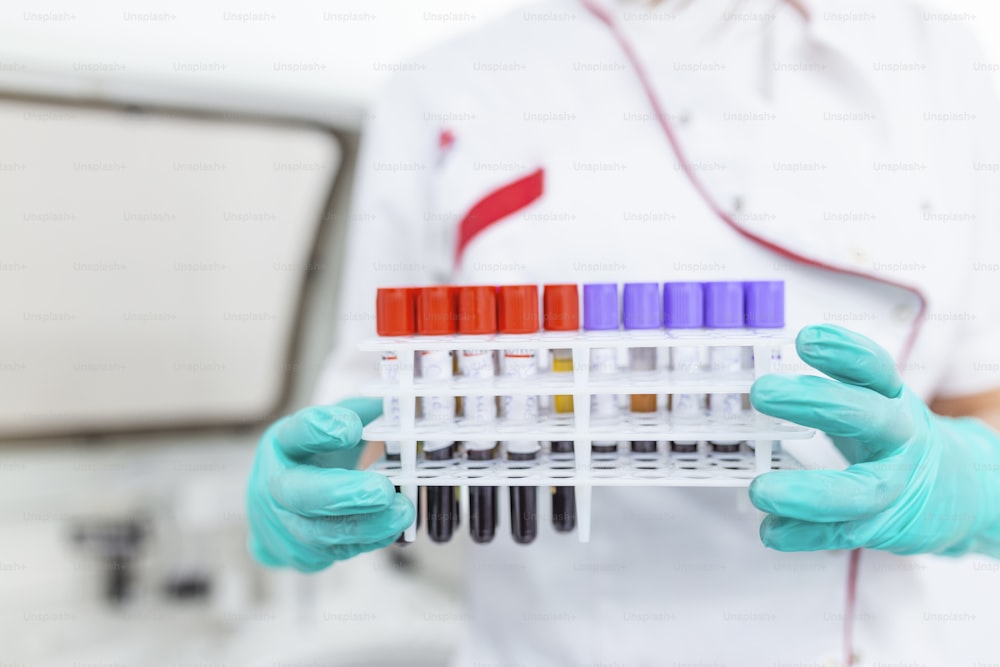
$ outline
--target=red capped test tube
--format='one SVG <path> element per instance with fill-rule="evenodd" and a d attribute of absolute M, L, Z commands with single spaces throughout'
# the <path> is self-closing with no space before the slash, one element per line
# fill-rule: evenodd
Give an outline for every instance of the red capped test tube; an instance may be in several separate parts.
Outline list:
<path fill-rule="evenodd" d="M 416 320 L 416 332 L 423 336 L 449 335 L 457 332 L 457 289 L 451 285 L 420 288 L 417 297 Z M 457 488 L 452 486 L 428 486 L 425 490 L 427 505 L 427 528 L 429 537 L 435 542 L 442 543 L 449 541 L 458 523 L 459 511 Z M 420 378 L 427 384 L 450 381 L 454 374 L 454 358 L 452 350 L 432 348 L 418 352 Z M 421 413 L 425 425 L 447 427 L 454 425 L 456 400 L 453 395 L 425 395 L 421 401 Z M 447 461 L 455 455 L 455 442 L 448 438 L 427 440 L 423 442 L 424 459 L 428 461 Z"/>
<path fill-rule="evenodd" d="M 498 293 L 498 313 L 500 334 L 537 334 L 539 327 L 539 313 L 538 290 L 536 285 L 500 286 Z M 537 536 L 537 486 L 518 487 L 512 486 L 510 490 L 512 536 L 517 543 L 530 544 Z M 518 348 L 503 349 L 501 356 L 501 375 L 523 378 L 530 378 L 538 373 L 537 351 L 532 348 Z M 518 423 L 531 424 L 538 420 L 538 395 L 518 394 L 501 397 L 501 415 L 507 423 Z M 535 461 L 541 446 L 538 441 L 525 440 L 507 440 L 505 444 L 508 461 Z"/>

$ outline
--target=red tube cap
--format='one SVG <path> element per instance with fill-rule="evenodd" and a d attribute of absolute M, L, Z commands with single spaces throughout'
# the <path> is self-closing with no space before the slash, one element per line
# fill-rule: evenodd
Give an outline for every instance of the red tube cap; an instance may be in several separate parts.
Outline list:
<path fill-rule="evenodd" d="M 499 330 L 503 333 L 533 333 L 539 331 L 538 289 L 536 285 L 499 286 L 498 297 L 498 310 Z"/>
<path fill-rule="evenodd" d="M 545 330 L 554 331 L 571 331 L 579 329 L 579 302 L 577 284 L 572 284 L 544 285 L 543 325 Z"/>
<path fill-rule="evenodd" d="M 442 335 L 455 333 L 457 329 L 457 289 L 452 286 L 434 286 L 420 289 L 417 295 L 416 320 L 416 332 L 423 335 Z"/>
<path fill-rule="evenodd" d="M 415 332 L 415 291 L 411 288 L 378 288 L 376 302 L 376 329 L 379 336 L 409 336 Z"/>
<path fill-rule="evenodd" d="M 459 288 L 458 299 L 458 332 L 462 334 L 492 334 L 497 332 L 497 302 L 495 286 L 465 286 Z"/>

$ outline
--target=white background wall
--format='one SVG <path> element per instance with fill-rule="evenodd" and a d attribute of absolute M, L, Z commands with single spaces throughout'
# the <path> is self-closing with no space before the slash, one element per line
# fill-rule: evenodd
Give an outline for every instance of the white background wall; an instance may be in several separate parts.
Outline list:
<path fill-rule="evenodd" d="M 489 20 L 515 3 L 510 0 L 479 0 L 475 2 L 382 0 L 306 0 L 294 3 L 240 2 L 182 0 L 162 3 L 101 0 L 85 3 L 60 2 L 40 4 L 29 0 L 11 0 L 0 4 L 0 85 L 72 91 L 81 94 L 151 96 L 160 99 L 165 90 L 173 101 L 223 105 L 236 103 L 327 120 L 352 122 L 392 66 L 429 44 Z"/>
<path fill-rule="evenodd" d="M 481 24 L 512 7 L 528 4 L 525 0 L 308 0 L 292 3 L 178 0 L 171 2 L 96 0 L 86 3 L 7 0 L 0 5 L 0 84 L 57 87 L 89 95 L 158 95 L 168 89 L 173 100 L 188 99 L 204 104 L 242 103 L 325 119 L 351 120 L 358 113 L 387 74 L 387 69 L 433 42 Z M 989 0 L 934 0 L 926 4 L 948 10 L 976 28 L 991 55 L 1000 62 L 1000 4 Z M 877 14 L 877 2 L 851 4 Z M 78 80 L 81 72 L 92 76 L 87 84 Z M 825 5 L 834 8 L 842 3 L 832 0 Z"/>

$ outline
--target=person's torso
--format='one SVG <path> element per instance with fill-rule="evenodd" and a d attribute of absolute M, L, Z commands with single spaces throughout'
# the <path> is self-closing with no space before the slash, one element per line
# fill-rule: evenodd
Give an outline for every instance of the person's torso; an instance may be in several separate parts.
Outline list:
<path fill-rule="evenodd" d="M 781 279 L 786 282 L 788 327 L 830 321 L 869 335 L 905 362 L 906 382 L 928 400 L 948 366 L 948 349 L 958 336 L 966 275 L 949 269 L 972 255 L 965 220 L 941 216 L 966 210 L 969 193 L 963 183 L 941 174 L 968 146 L 943 142 L 934 132 L 916 131 L 903 107 L 922 92 L 916 81 L 897 82 L 898 94 L 884 94 L 862 65 L 814 43 L 786 8 L 757 33 L 740 24 L 731 42 L 721 37 L 681 53 L 658 41 L 651 19 L 623 26 L 647 69 L 685 155 L 679 159 L 656 121 L 635 73 L 608 30 L 582 13 L 557 25 L 513 21 L 481 39 L 510 43 L 506 51 L 480 46 L 470 62 L 480 68 L 449 96 L 434 100 L 431 114 L 462 117 L 442 125 L 454 138 L 441 155 L 432 195 L 435 211 L 462 212 L 495 190 L 541 168 L 545 185 L 541 197 L 477 233 L 446 277 L 459 284 Z M 527 549 L 500 535 L 492 545 L 471 548 L 469 570 L 474 629 L 459 660 L 524 664 L 758 664 L 827 659 L 841 646 L 846 578 L 845 553 L 781 554 L 764 549 L 756 536 L 760 515 L 746 506 L 745 491 L 712 489 L 597 489 L 590 544 L 548 529 Z M 926 567 L 886 554 L 866 554 L 859 608 L 861 653 L 878 643 L 878 654 L 935 664 L 949 628 L 923 627 L 919 643 L 909 642 L 924 599 Z M 683 158 L 716 203 L 746 229 L 796 255 L 868 276 L 852 276 L 799 261 L 742 236 L 712 211 L 684 173 Z M 824 437 L 789 448 L 809 466 L 842 464 Z M 450 257 L 458 233 L 450 216 L 441 216 L 442 257 Z M 788 349 L 782 371 L 808 372 Z M 563 11 L 563 2 L 524 12 Z M 910 351 L 906 342 L 917 325 L 921 334 Z"/>

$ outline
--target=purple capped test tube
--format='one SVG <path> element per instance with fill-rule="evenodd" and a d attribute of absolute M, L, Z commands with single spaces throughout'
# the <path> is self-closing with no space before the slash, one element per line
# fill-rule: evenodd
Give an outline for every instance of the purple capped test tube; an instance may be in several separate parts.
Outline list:
<path fill-rule="evenodd" d="M 619 305 L 618 284 L 609 284 L 587 284 L 583 286 L 583 328 L 587 331 L 619 331 Z M 617 372 L 617 350 L 613 348 L 591 348 L 590 353 L 590 372 L 592 376 L 613 375 Z M 617 419 L 619 415 L 618 398 L 612 394 L 592 394 L 591 399 L 591 419 L 597 421 L 609 421 Z M 593 441 L 592 446 L 592 454 L 613 454 L 617 452 L 618 441 Z"/>
<path fill-rule="evenodd" d="M 701 282 L 672 282 L 663 284 L 664 326 L 668 329 L 701 329 L 704 324 L 704 290 Z M 673 422 L 696 421 L 704 417 L 706 401 L 706 394 L 692 393 L 670 394 L 669 401 L 669 408 Z M 675 376 L 685 376 L 697 374 L 702 370 L 701 354 L 703 348 L 699 346 L 675 346 L 670 349 L 670 366 Z M 697 441 L 671 441 L 670 446 L 673 453 L 693 453 L 697 451 Z"/>
<path fill-rule="evenodd" d="M 626 330 L 642 330 L 659 329 L 662 322 L 659 286 L 657 283 L 629 283 L 624 286 L 623 299 L 623 322 Z M 656 370 L 656 347 L 634 347 L 629 349 L 629 371 L 650 372 Z M 633 394 L 630 398 L 630 412 L 634 415 L 646 415 L 657 412 L 657 396 L 653 394 Z M 649 454 L 656 452 L 656 440 L 636 440 L 631 443 L 632 453 Z"/>
<path fill-rule="evenodd" d="M 710 282 L 704 284 L 705 326 L 709 328 L 724 329 L 741 328 L 745 326 L 745 295 L 743 282 Z M 709 348 L 709 367 L 715 374 L 728 375 L 737 373 L 743 368 L 743 346 L 714 346 Z M 718 424 L 736 420 L 743 414 L 743 395 L 739 393 L 714 393 L 709 395 L 709 413 Z M 740 450 L 740 440 L 710 440 L 713 451 L 720 453 L 734 453 Z"/>
<path fill-rule="evenodd" d="M 779 329 L 785 327 L 784 281 L 749 281 L 744 283 L 746 327 L 753 329 Z M 782 350 L 779 345 L 770 346 L 770 358 L 766 369 L 775 369 L 782 359 Z M 762 360 L 756 358 L 756 353 L 766 354 L 765 350 L 755 346 L 753 363 L 755 368 L 759 366 Z"/>

